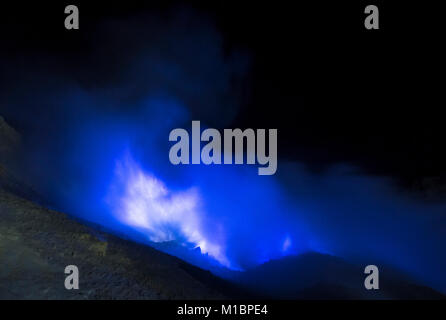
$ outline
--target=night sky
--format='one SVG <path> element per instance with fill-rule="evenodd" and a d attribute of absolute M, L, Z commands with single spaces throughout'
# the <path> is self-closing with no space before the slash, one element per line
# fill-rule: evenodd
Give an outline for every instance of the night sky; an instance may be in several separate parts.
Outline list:
<path fill-rule="evenodd" d="M 275 5 L 221 1 L 184 3 L 176 1 L 152 1 L 140 4 L 129 1 L 116 3 L 104 2 L 77 2 L 80 8 L 82 28 L 72 32 L 63 29 L 63 4 L 51 5 L 41 1 L 37 3 L 2 6 L 1 15 L 2 60 L 13 58 L 17 63 L 13 70 L 3 71 L 1 77 L 3 94 L 12 77 L 20 77 L 20 72 L 29 67 L 22 63 L 29 55 L 45 56 L 51 63 L 42 63 L 41 68 L 51 72 L 71 74 L 83 87 L 93 89 L 113 82 L 119 76 L 122 57 L 129 57 L 131 49 L 115 43 L 108 43 L 106 50 L 97 49 L 94 44 L 101 35 L 97 29 L 105 19 L 119 19 L 148 13 L 166 17 L 179 8 L 192 8 L 207 16 L 223 36 L 223 46 L 228 54 L 234 49 L 247 53 L 250 58 L 250 70 L 234 84 L 233 90 L 239 90 L 240 110 L 230 127 L 267 127 L 280 129 L 279 156 L 303 161 L 313 170 L 323 170 L 329 165 L 339 161 L 356 163 L 372 173 L 396 176 L 408 184 L 426 176 L 438 176 L 444 179 L 445 170 L 444 133 L 439 96 L 441 89 L 438 60 L 441 54 L 439 35 L 435 28 L 436 21 L 428 8 L 382 4 L 381 17 L 381 30 L 369 32 L 363 28 L 363 3 L 300 2 L 295 5 L 282 3 Z M 56 66 L 57 62 L 63 62 L 63 70 Z M 34 61 L 33 65 L 38 68 L 40 61 Z"/>

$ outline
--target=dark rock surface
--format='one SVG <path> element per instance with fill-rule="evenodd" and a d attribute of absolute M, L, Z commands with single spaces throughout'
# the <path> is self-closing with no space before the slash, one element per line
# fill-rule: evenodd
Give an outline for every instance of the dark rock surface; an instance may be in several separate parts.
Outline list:
<path fill-rule="evenodd" d="M 158 251 L 150 247 L 137 244 L 90 228 L 72 220 L 60 212 L 52 211 L 5 191 L 0 190 L 0 299 L 218 299 L 226 297 L 219 291 L 222 281 L 208 272 L 186 264 L 181 260 Z M 65 275 L 64 270 L 67 265 L 77 265 L 80 274 L 79 290 L 67 290 L 64 286 Z"/>
<path fill-rule="evenodd" d="M 0 114 L 0 161 L 8 157 L 15 153 L 19 147 L 21 142 L 21 138 L 19 133 L 6 122 L 4 118 Z"/>
<path fill-rule="evenodd" d="M 353 264 L 343 259 L 331 255 L 309 252 L 295 256 L 288 256 L 278 260 L 272 260 L 239 275 L 238 281 L 251 290 L 255 290 L 259 294 L 266 298 L 285 299 L 402 299 L 406 300 L 429 299 L 446 299 L 444 295 L 428 287 L 420 285 L 409 276 L 400 271 L 385 265 L 379 265 L 379 290 L 366 290 L 364 286 L 364 280 L 366 276 L 364 272 L 364 265 Z"/>

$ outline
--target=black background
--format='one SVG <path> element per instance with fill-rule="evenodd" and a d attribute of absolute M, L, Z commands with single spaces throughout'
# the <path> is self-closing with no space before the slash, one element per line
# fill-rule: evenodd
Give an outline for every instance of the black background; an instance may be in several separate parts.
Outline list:
<path fill-rule="evenodd" d="M 279 157 L 305 162 L 311 170 L 322 171 L 333 163 L 346 162 L 358 165 L 370 173 L 395 176 L 402 185 L 409 186 L 421 178 L 434 176 L 444 180 L 446 171 L 444 145 L 443 90 L 442 54 L 441 9 L 425 2 L 416 3 L 388 1 L 289 1 L 285 2 L 211 1 L 147 1 L 143 2 L 127 1 L 81 1 L 52 3 L 43 1 L 20 2 L 1 6 L 1 60 L 25 56 L 27 52 L 56 55 L 66 62 L 66 72 L 76 76 L 76 70 L 94 48 L 88 43 L 89 31 L 102 19 L 117 17 L 128 17 L 141 12 L 162 12 L 176 7 L 187 6 L 210 15 L 223 35 L 225 47 L 229 50 L 234 47 L 245 48 L 253 56 L 253 67 L 248 84 L 247 97 L 233 127 L 279 128 Z M 75 3 L 80 9 L 80 30 L 70 31 L 64 28 L 64 6 Z M 380 30 L 366 30 L 364 26 L 364 9 L 367 4 L 376 4 L 380 10 Z M 103 70 L 104 77 L 111 76 L 111 70 Z M 9 81 L 3 75 L 0 81 Z"/>
<path fill-rule="evenodd" d="M 344 317 L 351 319 L 374 318 L 378 319 L 391 316 L 400 317 L 410 313 L 413 316 L 426 317 L 441 314 L 444 305 L 443 301 L 347 301 L 247 301 L 243 304 L 267 304 L 268 315 L 223 315 L 214 314 L 205 319 L 295 319 L 301 317 L 313 317 L 317 318 Z M 94 317 L 107 317 L 112 316 L 118 318 L 133 316 L 143 316 L 148 319 L 204 319 L 204 317 L 194 316 L 177 316 L 178 307 L 182 307 L 185 303 L 190 306 L 202 306 L 218 308 L 223 304 L 241 304 L 234 301 L 209 301 L 205 302 L 187 301 L 79 301 L 56 301 L 48 302 L 29 301 L 25 302 L 11 301 L 2 303 L 15 310 L 16 314 L 26 317 L 30 310 L 49 318 L 57 318 L 68 315 L 74 319 L 87 316 Z M 23 308 L 24 302 L 28 308 Z"/>

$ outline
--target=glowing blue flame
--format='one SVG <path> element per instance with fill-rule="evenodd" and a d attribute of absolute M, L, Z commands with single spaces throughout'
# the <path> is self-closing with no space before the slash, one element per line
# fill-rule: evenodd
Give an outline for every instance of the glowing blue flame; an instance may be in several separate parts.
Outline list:
<path fill-rule="evenodd" d="M 127 155 L 124 160 L 117 162 L 115 173 L 117 179 L 111 190 L 114 194 L 113 199 L 117 199 L 113 206 L 116 215 L 121 222 L 141 230 L 154 242 L 177 241 L 195 244 L 203 253 L 207 253 L 227 268 L 231 266 L 225 254 L 223 246 L 208 239 L 203 231 L 201 201 L 199 191 L 195 188 L 180 192 L 172 192 L 158 179 L 153 175 L 143 171 L 140 166 Z"/>
<path fill-rule="evenodd" d="M 289 235 L 287 235 L 282 245 L 282 252 L 285 253 L 289 250 L 292 245 L 292 241 Z"/>

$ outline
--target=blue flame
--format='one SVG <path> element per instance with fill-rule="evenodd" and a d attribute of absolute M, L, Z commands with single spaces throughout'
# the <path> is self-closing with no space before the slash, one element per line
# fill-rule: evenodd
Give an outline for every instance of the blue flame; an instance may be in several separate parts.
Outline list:
<path fill-rule="evenodd" d="M 202 200 L 198 190 L 195 187 L 182 192 L 171 192 L 164 183 L 151 174 L 143 171 L 139 165 L 127 154 L 124 159 L 117 162 L 115 172 L 115 181 L 111 188 L 111 194 L 108 199 L 113 211 L 121 222 L 144 232 L 151 241 L 155 242 L 174 241 L 191 243 L 200 248 L 202 253 L 207 253 L 214 258 L 224 266 L 231 267 L 230 263 L 224 252 L 224 245 L 206 237 L 202 220 L 203 212 L 201 205 Z"/>
<path fill-rule="evenodd" d="M 283 242 L 282 247 L 282 252 L 285 253 L 289 251 L 292 245 L 292 241 L 289 235 L 288 234 Z"/>

